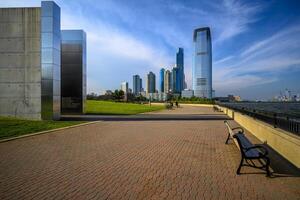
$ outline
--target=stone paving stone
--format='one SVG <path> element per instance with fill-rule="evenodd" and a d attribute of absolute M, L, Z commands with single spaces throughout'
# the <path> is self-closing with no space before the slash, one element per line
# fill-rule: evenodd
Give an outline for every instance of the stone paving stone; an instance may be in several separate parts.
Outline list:
<path fill-rule="evenodd" d="M 240 153 L 234 144 L 224 145 L 227 134 L 223 121 L 219 120 L 212 121 L 205 120 L 201 121 L 137 121 L 103 122 L 42 135 L 20 139 L 0 144 L 0 199 L 300 199 L 300 177 L 266 178 L 264 174 L 259 174 L 259 170 L 248 168 L 241 169 L 245 174 L 238 176 L 235 173 L 240 160 Z M 207 109 L 191 107 L 169 112 L 175 112 L 190 113 L 192 108 L 193 113 L 199 112 L 206 113 Z"/>

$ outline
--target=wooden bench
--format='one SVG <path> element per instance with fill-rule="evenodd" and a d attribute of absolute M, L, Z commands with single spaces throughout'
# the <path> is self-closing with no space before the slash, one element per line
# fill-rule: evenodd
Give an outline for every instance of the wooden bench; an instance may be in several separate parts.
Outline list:
<path fill-rule="evenodd" d="M 267 149 L 262 146 L 258 145 L 253 145 L 244 134 L 244 129 L 240 127 L 232 128 L 227 121 L 223 121 L 226 126 L 228 130 L 228 135 L 225 144 L 228 144 L 229 140 L 232 139 L 240 151 L 241 153 L 241 161 L 239 166 L 237 170 L 237 174 L 240 174 L 241 167 L 244 166 L 248 166 L 260 169 L 266 170 L 267 177 L 268 176 L 270 176 L 269 166 L 270 164 L 270 159 L 267 157 L 268 153 Z M 253 160 L 257 160 L 260 164 L 260 166 L 256 166 Z M 246 163 L 243 162 L 245 161 Z"/>
<path fill-rule="evenodd" d="M 241 167 L 243 166 L 247 166 L 256 168 L 261 169 L 266 171 L 266 176 L 269 177 L 270 175 L 269 164 L 270 166 L 270 160 L 267 155 L 268 155 L 268 152 L 266 148 L 260 145 L 253 145 L 243 133 L 239 132 L 233 136 L 237 141 L 239 145 L 239 147 L 241 154 L 241 159 L 240 164 L 237 170 L 237 174 L 240 174 Z M 261 166 L 257 166 L 253 161 L 254 160 L 258 160 Z"/>

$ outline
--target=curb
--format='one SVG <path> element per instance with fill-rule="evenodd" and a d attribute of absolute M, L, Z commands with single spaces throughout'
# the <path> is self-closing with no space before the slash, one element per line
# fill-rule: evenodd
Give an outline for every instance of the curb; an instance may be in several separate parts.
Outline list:
<path fill-rule="evenodd" d="M 0 143 L 2 143 L 14 140 L 30 137 L 39 135 L 53 132 L 62 130 L 74 128 L 82 126 L 84 126 L 100 122 L 101 121 L 94 121 L 92 122 L 88 122 L 75 125 L 64 127 L 48 130 L 38 132 L 34 133 L 31 133 L 23 135 L 10 138 L 0 140 Z"/>

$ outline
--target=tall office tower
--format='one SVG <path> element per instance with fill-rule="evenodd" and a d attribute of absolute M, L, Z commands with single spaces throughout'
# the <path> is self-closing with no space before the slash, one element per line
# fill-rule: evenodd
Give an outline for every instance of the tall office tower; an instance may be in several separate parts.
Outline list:
<path fill-rule="evenodd" d="M 140 92 L 144 91 L 143 90 L 142 78 L 140 78 Z"/>
<path fill-rule="evenodd" d="M 168 70 L 166 70 L 164 76 L 164 93 L 168 93 L 172 91 L 171 86 L 171 85 L 172 81 L 171 83 L 172 76 L 171 72 Z"/>
<path fill-rule="evenodd" d="M 61 113 L 85 113 L 86 91 L 86 33 L 82 30 L 62 30 L 61 33 Z"/>
<path fill-rule="evenodd" d="M 61 55 L 60 51 L 61 47 L 60 40 L 60 7 L 52 1 L 43 1 L 40 7 L 28 8 L 0 8 L 0 85 L 0 115 L 11 116 L 35 119 L 60 119 L 60 102 L 61 98 L 60 89 L 60 75 L 61 65 L 60 61 Z"/>
<path fill-rule="evenodd" d="M 128 82 L 122 82 L 121 85 L 121 89 L 126 95 L 128 92 Z"/>
<path fill-rule="evenodd" d="M 162 92 L 164 92 L 164 88 L 165 82 L 164 83 L 165 77 L 165 70 L 163 67 L 160 71 L 160 81 L 159 79 L 160 83 L 159 81 L 160 85 L 160 92 L 164 93 Z"/>
<path fill-rule="evenodd" d="M 148 75 L 147 73 L 146 84 L 147 84 L 146 87 L 146 93 L 155 93 L 156 91 L 156 78 L 154 73 L 150 71 Z"/>
<path fill-rule="evenodd" d="M 184 50 L 183 48 L 179 48 L 177 53 L 176 54 L 176 66 L 178 69 L 178 76 L 175 78 L 177 78 L 176 83 L 177 81 L 176 89 L 178 93 L 182 93 L 181 92 L 184 88 L 185 81 L 184 68 Z"/>
<path fill-rule="evenodd" d="M 177 93 L 181 92 L 179 90 L 179 84 L 180 82 L 178 80 L 179 72 L 179 68 L 175 67 L 173 67 L 172 72 L 172 84 L 171 88 L 173 93 Z"/>
<path fill-rule="evenodd" d="M 139 75 L 134 75 L 133 78 L 133 94 L 138 95 L 140 94 L 142 87 L 142 80 Z"/>
<path fill-rule="evenodd" d="M 203 27 L 205 28 L 201 28 L 194 30 L 193 40 L 194 46 L 193 64 L 192 73 L 192 86 L 194 91 L 194 95 L 198 97 L 211 98 L 212 98 L 212 55 L 211 36 L 209 27 Z"/>

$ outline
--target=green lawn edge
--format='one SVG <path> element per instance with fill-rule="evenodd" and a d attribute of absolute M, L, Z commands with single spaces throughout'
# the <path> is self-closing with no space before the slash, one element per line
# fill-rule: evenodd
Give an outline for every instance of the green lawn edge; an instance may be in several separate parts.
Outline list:
<path fill-rule="evenodd" d="M 7 139 L 14 137 L 30 134 L 38 132 L 56 129 L 60 128 L 67 127 L 84 123 L 83 121 L 66 121 L 36 120 L 32 120 L 22 119 L 10 117 L 0 117 L 0 140 Z"/>
<path fill-rule="evenodd" d="M 157 111 L 165 109 L 165 106 L 161 105 L 157 105 L 139 104 L 132 103 L 116 102 L 107 101 L 93 100 L 87 100 L 86 109 L 86 114 L 93 115 L 131 115 L 144 113 L 149 112 Z"/>

